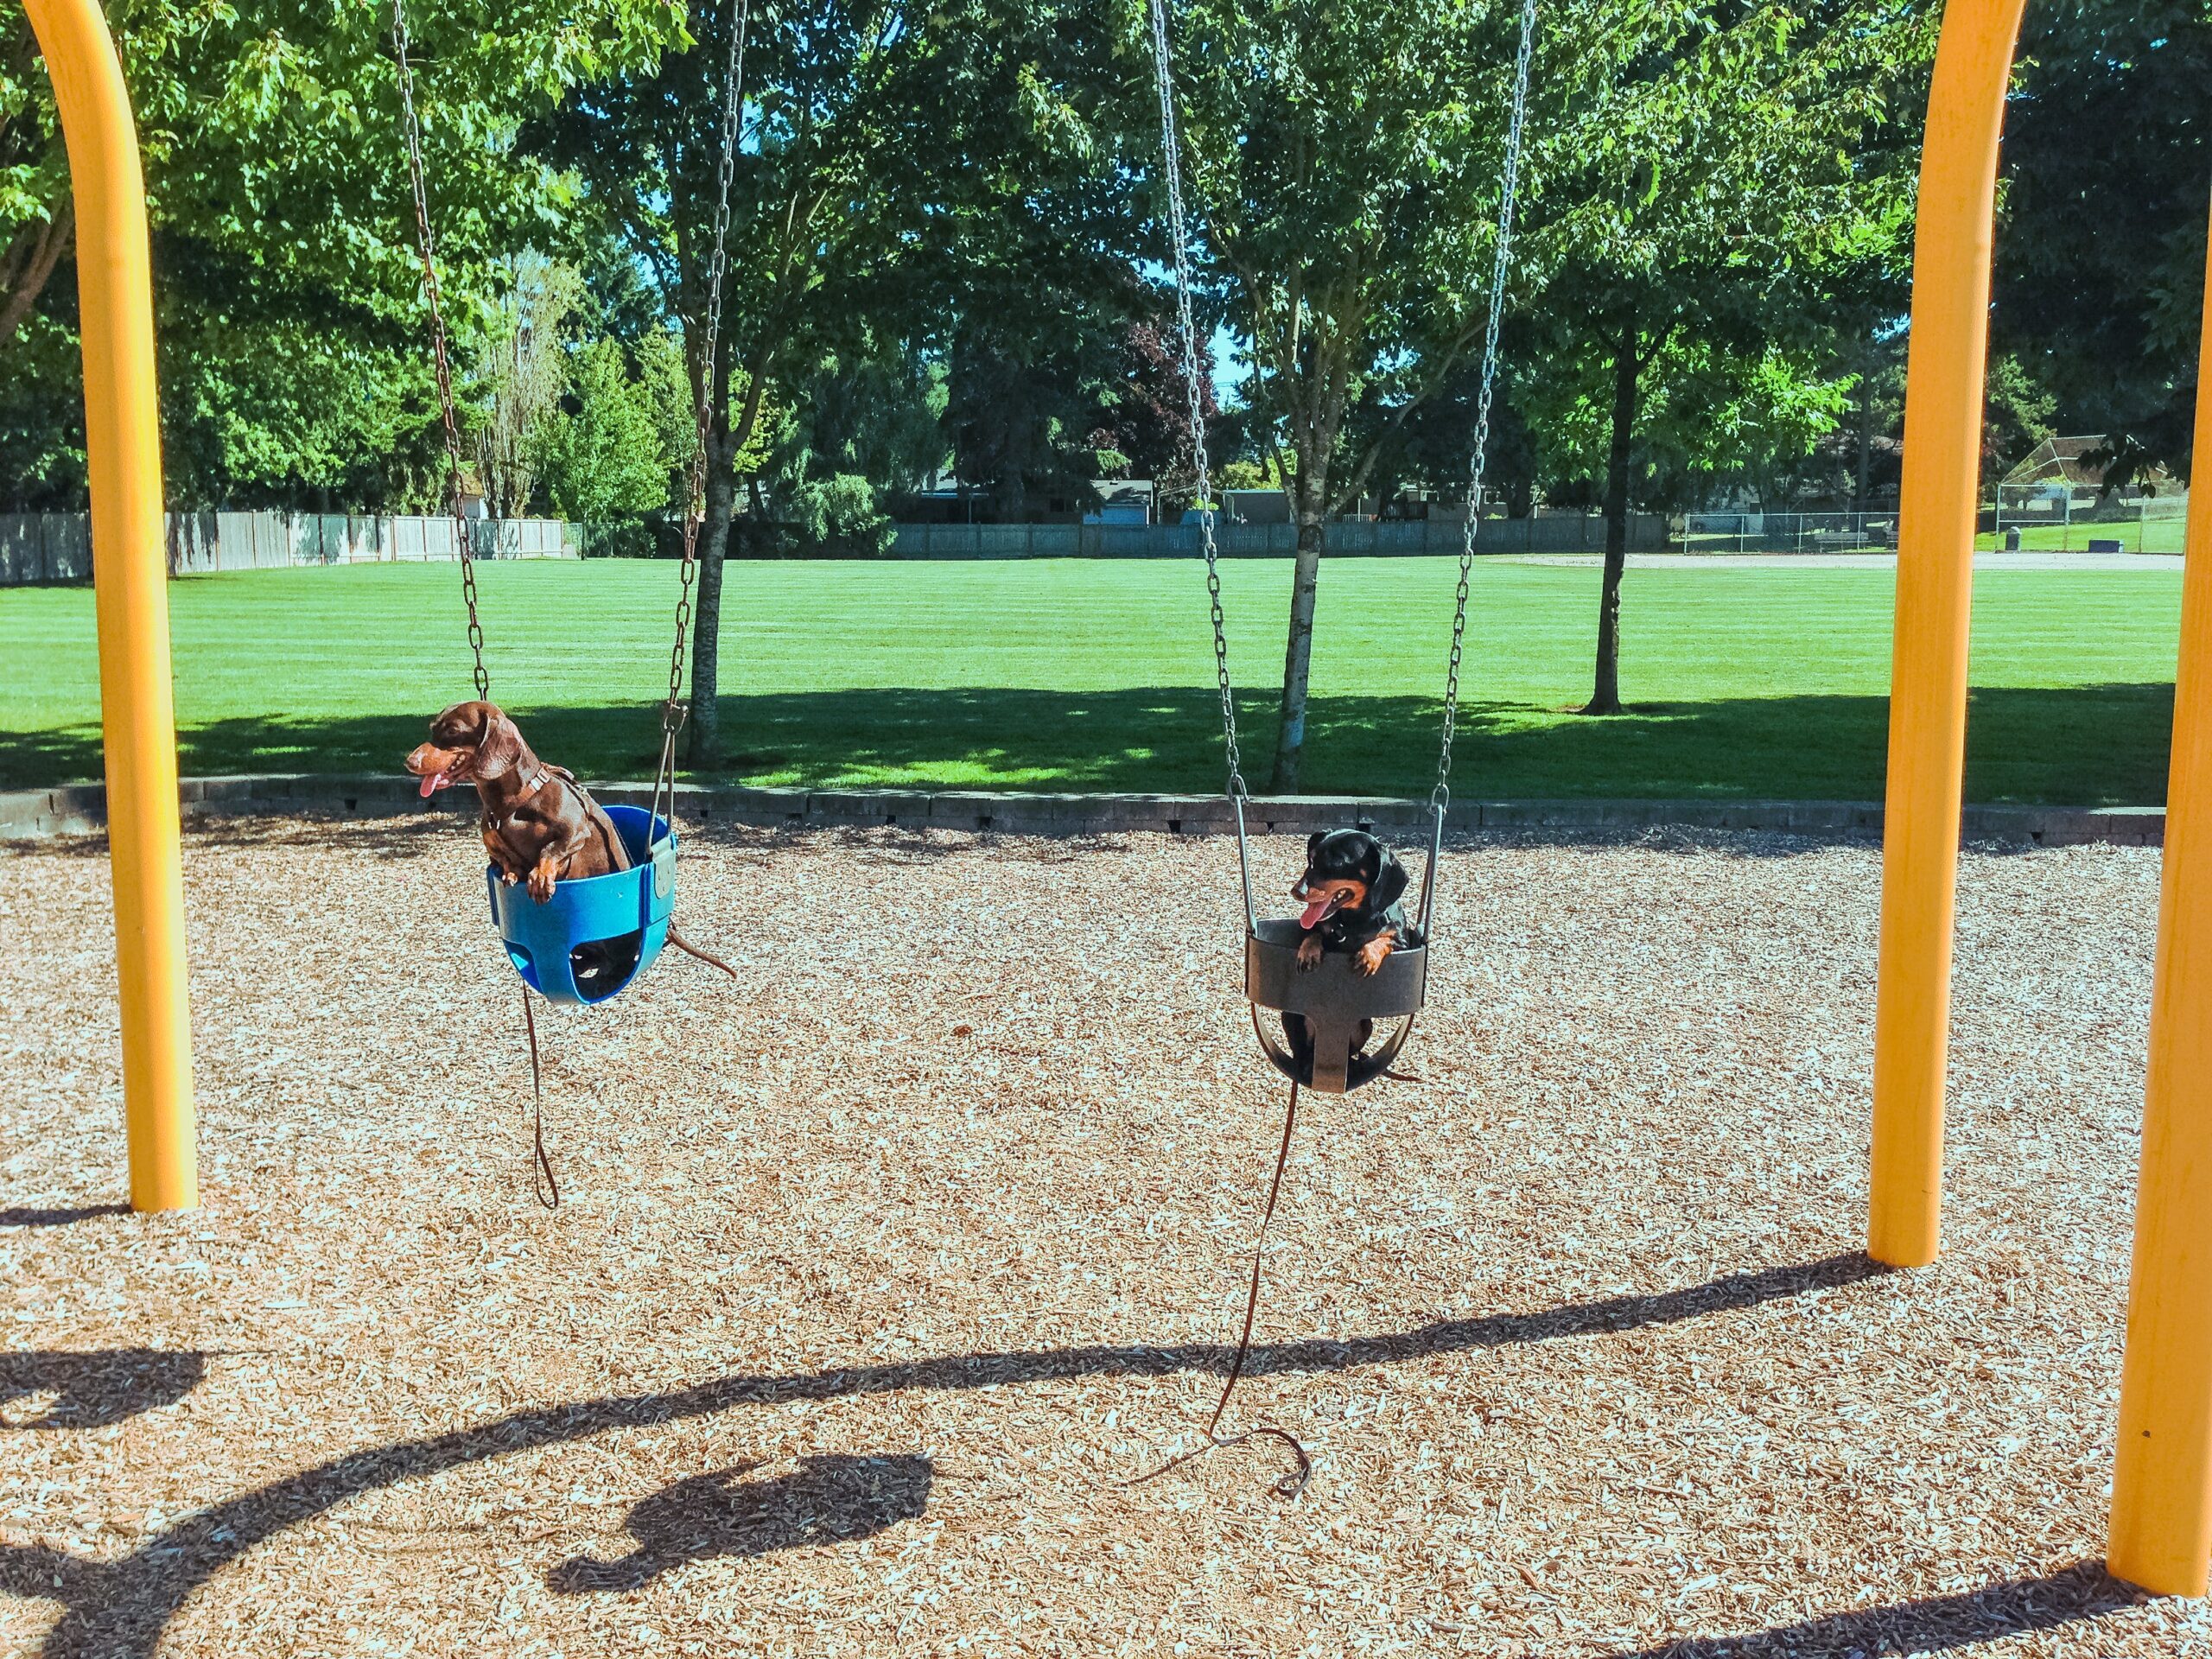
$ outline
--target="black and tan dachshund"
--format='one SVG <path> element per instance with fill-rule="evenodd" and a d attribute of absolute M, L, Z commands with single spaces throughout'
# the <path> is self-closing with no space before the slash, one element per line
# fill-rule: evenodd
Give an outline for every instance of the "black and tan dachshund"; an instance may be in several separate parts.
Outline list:
<path fill-rule="evenodd" d="M 1306 906 L 1299 921 L 1303 932 L 1298 953 L 1301 968 L 1309 971 L 1318 966 L 1325 951 L 1352 952 L 1357 971 L 1369 976 L 1377 972 L 1394 948 L 1417 944 L 1400 902 L 1408 883 L 1408 874 L 1395 856 L 1374 836 L 1357 829 L 1313 834 L 1307 844 L 1307 868 L 1290 893 Z"/>
<path fill-rule="evenodd" d="M 1298 957 L 1302 971 L 1318 969 L 1325 953 L 1350 953 L 1356 973 L 1373 976 L 1395 949 L 1418 947 L 1421 931 L 1409 924 L 1401 903 L 1409 876 L 1393 853 L 1371 835 L 1357 829 L 1313 834 L 1307 844 L 1307 867 L 1290 893 L 1303 905 Z M 1306 1068 L 1312 1065 L 1315 1041 L 1306 1020 L 1287 1011 L 1281 1018 L 1294 1058 Z M 1351 1045 L 1351 1058 L 1358 1057 L 1373 1036 L 1373 1021 L 1361 1020 Z"/>

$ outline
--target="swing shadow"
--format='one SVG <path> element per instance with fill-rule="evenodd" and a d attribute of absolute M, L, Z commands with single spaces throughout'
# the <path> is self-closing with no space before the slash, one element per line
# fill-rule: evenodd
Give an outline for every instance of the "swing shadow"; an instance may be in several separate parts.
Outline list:
<path fill-rule="evenodd" d="M 189 1514 L 114 1562 L 56 1561 L 51 1550 L 0 1548 L 0 1589 L 63 1601 L 64 1610 L 40 1649 L 41 1659 L 152 1659 L 169 1618 L 224 1567 L 272 1537 L 366 1493 L 498 1457 L 576 1442 L 613 1429 L 707 1417 L 742 1408 L 808 1402 L 909 1390 L 953 1391 L 1101 1376 L 1152 1377 L 1188 1373 L 1224 1375 L 1234 1357 L 1230 1344 L 1128 1344 L 963 1354 L 817 1372 L 726 1376 L 685 1389 L 535 1408 L 469 1428 L 353 1452 Z M 1338 1340 L 1310 1338 L 1254 1346 L 1245 1374 L 1331 1373 L 1461 1352 L 1641 1330 L 1872 1281 L 1891 1271 L 1856 1250 L 1802 1263 L 1745 1271 L 1675 1291 L 1629 1294 L 1537 1311 L 1437 1321 L 1406 1331 Z M 651 1567 L 684 1505 L 712 1497 L 705 1485 L 645 1519 L 636 1568 Z M 817 1471 L 815 1486 L 782 1489 L 794 1502 L 802 1491 L 830 1491 L 850 1475 Z M 919 1470 L 905 1469 L 893 1484 L 911 1497 L 919 1486 Z M 569 1565 L 569 1583 L 585 1589 L 597 1567 Z"/>
<path fill-rule="evenodd" d="M 104 1427 L 177 1402 L 198 1385 L 205 1375 L 206 1356 L 196 1351 L 113 1349 L 86 1351 L 25 1351 L 0 1354 L 0 1408 L 13 1414 L 17 1401 L 41 1402 L 33 1414 L 4 1422 L 4 1427 L 16 1432 Z"/>
<path fill-rule="evenodd" d="M 609 1560 L 581 1554 L 559 1564 L 548 1574 L 548 1585 L 563 1596 L 635 1591 L 676 1567 L 716 1557 L 757 1558 L 779 1550 L 865 1538 L 925 1513 L 935 1471 L 930 1459 L 916 1456 L 803 1456 L 796 1473 L 765 1482 L 743 1481 L 758 1462 L 682 1479 L 634 1504 L 625 1526 L 638 1545 L 627 1555 Z"/>
<path fill-rule="evenodd" d="M 1861 1659 L 1877 1653 L 1932 1654 L 2031 1632 L 2049 1630 L 2143 1604 L 2147 1596 L 2107 1573 L 2101 1560 L 2083 1561 L 2042 1576 L 1992 1584 L 1976 1591 L 1861 1609 L 1759 1631 L 1716 1637 L 1688 1637 L 1630 1654 L 1616 1655 L 1614 1659 Z"/>
<path fill-rule="evenodd" d="M 721 707 L 729 762 L 713 779 L 784 786 L 1212 794 L 1221 788 L 1218 698 L 1205 688 L 1151 686 L 1076 692 L 1022 688 L 878 688 L 724 696 Z M 1789 695 L 1638 704 L 1620 716 L 1581 719 L 1557 707 L 1494 701 L 1462 704 L 1455 771 L 1462 799 L 1877 800 L 1883 791 L 1888 701 L 1884 696 Z M 2126 683 L 2049 688 L 1979 688 L 1971 692 L 1967 778 L 1968 800 L 2088 805 L 2162 803 L 2173 698 L 2171 683 Z M 330 715 L 279 712 L 191 723 L 179 732 L 187 776 L 252 772 L 399 775 L 399 759 L 421 739 L 424 713 Z M 1439 703 L 1433 696 L 1319 694 L 1311 700 L 1302 789 L 1313 793 L 1425 798 L 1432 785 Z M 590 779 L 650 778 L 657 760 L 655 706 L 642 702 L 520 705 L 514 710 L 537 751 Z M 0 789 L 38 787 L 100 775 L 96 724 L 20 734 L 0 744 Z M 1255 745 L 1274 728 L 1272 695 L 1240 696 L 1239 714 Z"/>
<path fill-rule="evenodd" d="M 66 1207 L 11 1206 L 0 1209 L 0 1229 L 60 1227 L 102 1217 L 131 1214 L 130 1206 L 127 1203 L 117 1202 Z"/>

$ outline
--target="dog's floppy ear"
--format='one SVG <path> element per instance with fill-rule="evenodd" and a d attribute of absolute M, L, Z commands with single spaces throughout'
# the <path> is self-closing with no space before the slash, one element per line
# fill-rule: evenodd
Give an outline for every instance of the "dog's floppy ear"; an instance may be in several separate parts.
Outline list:
<path fill-rule="evenodd" d="M 1389 848 L 1380 848 L 1380 870 L 1367 900 L 1367 908 L 1375 913 L 1384 911 L 1405 893 L 1410 878 L 1403 867 Z"/>
<path fill-rule="evenodd" d="M 1313 868 L 1324 842 L 1326 838 L 1326 832 L 1314 832 L 1309 838 L 1307 845 L 1307 862 L 1309 869 Z"/>
<path fill-rule="evenodd" d="M 496 704 L 480 702 L 475 704 L 481 724 L 478 742 L 480 765 L 488 761 L 502 768 L 518 763 L 524 746 L 518 727 Z M 497 771 L 484 775 L 498 776 Z"/>

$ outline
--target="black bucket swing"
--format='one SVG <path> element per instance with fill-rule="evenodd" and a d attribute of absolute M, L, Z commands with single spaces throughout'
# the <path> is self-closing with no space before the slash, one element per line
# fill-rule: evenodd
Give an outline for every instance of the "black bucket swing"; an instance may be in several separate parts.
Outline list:
<path fill-rule="evenodd" d="M 661 713 L 662 747 L 649 809 L 616 804 L 604 808 L 622 841 L 631 868 L 605 875 L 559 881 L 544 902 L 503 881 L 496 864 L 486 871 L 491 913 L 507 957 L 526 987 L 552 1001 L 591 1007 L 609 1001 L 651 968 L 669 938 L 674 902 L 677 847 L 673 822 L 676 739 L 690 713 L 682 694 L 684 652 L 691 612 L 700 518 L 694 507 L 703 496 L 725 277 L 730 190 L 742 109 L 742 64 L 749 0 L 733 0 L 734 24 L 725 69 L 717 199 L 707 286 L 704 359 L 710 366 L 696 399 L 694 442 L 667 693 Z M 490 701 L 469 524 L 465 511 L 462 449 L 438 278 L 403 0 L 393 0 L 391 31 L 448 474 L 450 504 L 478 699 Z"/>
<path fill-rule="evenodd" d="M 1437 777 L 1429 798 L 1433 821 L 1414 925 L 1372 975 L 1358 973 L 1351 953 L 1326 952 L 1313 969 L 1302 969 L 1297 956 L 1303 932 L 1297 918 L 1261 918 L 1254 902 L 1246 809 L 1248 801 L 1229 666 L 1213 511 L 1199 512 L 1227 768 L 1226 796 L 1234 810 L 1245 919 L 1244 986 L 1258 1042 L 1267 1058 L 1295 1084 L 1323 1093 L 1343 1094 L 1390 1073 L 1425 1003 L 1437 874 L 1446 822 L 1464 640 L 1499 352 L 1498 340 L 1516 205 L 1535 21 L 1535 0 L 1524 0 L 1503 169 L 1465 518 L 1446 675 Z M 1207 493 L 1210 478 L 1200 386 L 1190 260 L 1165 2 L 1153 0 L 1151 10 L 1179 336 L 1199 491 Z M 1399 1022 L 1376 1042 L 1387 1021 Z"/>
<path fill-rule="evenodd" d="M 1147 1483 L 1215 1450 L 1273 1438 L 1290 1449 L 1295 1465 L 1274 1484 L 1276 1495 L 1294 1501 L 1313 1476 L 1312 1459 L 1294 1433 L 1267 1421 L 1224 1436 L 1220 1426 L 1250 1354 L 1266 1240 L 1284 1184 L 1302 1088 L 1339 1095 L 1387 1075 L 1408 1042 L 1425 999 L 1436 881 L 1446 819 L 1460 668 L 1513 222 L 1536 19 L 1536 0 L 1521 0 L 1519 41 L 1507 136 L 1465 535 L 1460 556 L 1436 783 L 1429 798 L 1433 820 L 1416 920 L 1371 976 L 1357 973 L 1351 953 L 1325 951 L 1313 969 L 1301 972 L 1297 952 L 1304 933 L 1300 918 L 1261 918 L 1253 898 L 1247 804 L 1227 652 L 1212 511 L 1199 513 L 1227 766 L 1226 793 L 1235 814 L 1244 914 L 1245 993 L 1262 1051 L 1291 1081 L 1281 1134 L 1253 1253 L 1243 1325 L 1220 1395 L 1196 1447 L 1176 1453 L 1123 1485 Z M 1166 0 L 1149 0 L 1181 346 L 1199 491 L 1209 484 Z M 1377 1046 L 1369 1046 L 1382 1021 L 1399 1021 Z M 1265 1014 L 1276 1014 L 1283 1039 L 1271 1036 Z"/>

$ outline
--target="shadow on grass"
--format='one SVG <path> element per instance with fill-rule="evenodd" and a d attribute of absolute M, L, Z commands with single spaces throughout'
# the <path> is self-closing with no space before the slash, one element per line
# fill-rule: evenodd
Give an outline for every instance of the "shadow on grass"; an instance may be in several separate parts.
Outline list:
<path fill-rule="evenodd" d="M 1085 1377 L 1224 1374 L 1234 1352 L 1227 1344 L 1130 1344 L 954 1355 L 815 1372 L 727 1375 L 684 1389 L 535 1408 L 446 1433 L 349 1452 L 187 1515 L 113 1562 L 89 1560 L 36 1546 L 0 1546 L 0 1592 L 62 1602 L 63 1611 L 41 1646 L 41 1659 L 144 1659 L 156 1652 L 173 1615 L 226 1566 L 270 1539 L 366 1493 L 518 1452 L 575 1443 L 613 1429 L 709 1417 L 740 1408 L 917 1390 L 959 1391 Z M 1880 1278 L 1889 1271 L 1859 1251 L 1735 1274 L 1700 1285 L 1657 1293 L 1625 1294 L 1539 1311 L 1437 1321 L 1413 1329 L 1341 1341 L 1309 1338 L 1255 1345 L 1246 1374 L 1335 1372 L 1429 1357 L 1665 1325 Z M 652 1574 L 674 1563 L 675 1532 L 700 1504 L 723 1501 L 721 1475 L 696 1487 L 677 1486 L 641 1503 L 632 1529 L 641 1548 L 622 1565 L 579 1558 L 555 1569 L 556 1589 L 610 1588 L 601 1572 Z M 848 1464 L 779 1489 L 775 1497 L 797 1507 L 829 1498 L 849 1510 L 856 1473 Z M 926 1498 L 920 1468 L 906 1468 L 868 1498 L 879 1517 Z M 702 1554 L 759 1553 L 721 1548 L 707 1539 Z M 793 1526 L 789 1516 L 775 1524 L 787 1538 Z"/>
<path fill-rule="evenodd" d="M 1622 1659 L 1865 1659 L 1876 1654 L 1932 1654 L 2098 1618 L 2145 1600 L 2140 1592 L 2107 1575 L 2101 1561 L 2086 1561 L 2038 1578 L 2001 1582 L 1973 1592 L 1859 1610 L 1764 1630 L 1722 1637 L 1693 1637 L 1618 1657 Z"/>
<path fill-rule="evenodd" d="M 1212 791 L 1221 787 L 1217 703 L 1204 688 L 1146 688 L 1093 691 L 893 689 L 726 697 L 721 703 L 731 779 L 750 783 L 1102 791 Z M 1643 705 L 1620 717 L 1589 720 L 1525 704 L 1471 702 L 1463 710 L 1453 775 L 1460 798 L 1652 798 L 1876 800 L 1882 793 L 1888 702 L 1882 696 L 1806 696 Z M 2075 805 L 2162 803 L 2171 715 L 2171 684 L 2117 683 L 2067 688 L 1987 688 L 1974 692 L 1968 733 L 1967 798 Z M 391 772 L 422 735 L 429 708 L 395 715 L 232 719 L 190 727 L 181 734 L 183 770 L 190 776 L 245 772 Z M 1303 788 L 1318 793 L 1425 794 L 1432 780 L 1439 706 L 1432 697 L 1327 696 L 1313 700 Z M 527 707 L 515 710 L 539 753 L 589 778 L 649 778 L 658 750 L 654 704 Z M 99 776 L 98 729 L 91 726 L 10 736 L 0 753 L 0 787 L 30 787 Z M 1274 725 L 1271 695 L 1239 698 L 1252 772 L 1262 773 Z"/>

